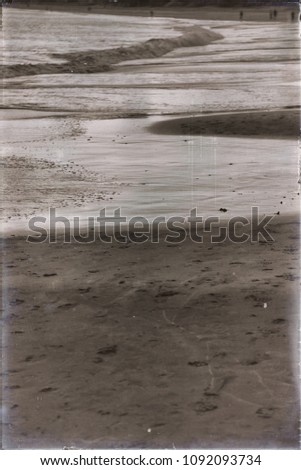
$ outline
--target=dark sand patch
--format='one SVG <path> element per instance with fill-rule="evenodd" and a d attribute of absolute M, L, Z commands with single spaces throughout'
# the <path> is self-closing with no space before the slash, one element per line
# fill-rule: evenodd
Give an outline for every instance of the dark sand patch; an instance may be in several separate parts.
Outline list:
<path fill-rule="evenodd" d="M 203 46 L 215 41 L 223 38 L 222 35 L 211 30 L 196 26 L 188 29 L 190 30 L 179 37 L 162 39 L 158 38 L 153 39 L 127 47 L 121 47 L 96 51 L 98 50 L 91 50 L 61 54 L 52 54 L 56 58 L 67 62 L 58 64 L 52 63 L 4 65 L 0 66 L 0 75 L 4 78 L 9 78 L 22 76 L 48 74 L 83 73 L 100 73 L 112 70 L 112 65 L 125 61 L 145 58 L 146 59 L 160 57 L 178 48 L 187 47 Z"/>
<path fill-rule="evenodd" d="M 270 138 L 285 138 L 298 139 L 300 135 L 300 110 L 290 110 L 264 111 L 229 113 L 188 117 L 157 122 L 148 128 L 152 132 L 158 134 L 181 135 L 198 135 L 239 136 Z"/>

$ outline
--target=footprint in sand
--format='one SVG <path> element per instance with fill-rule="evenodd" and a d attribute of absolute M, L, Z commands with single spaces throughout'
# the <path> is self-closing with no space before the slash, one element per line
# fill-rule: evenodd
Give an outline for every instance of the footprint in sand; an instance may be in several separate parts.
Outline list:
<path fill-rule="evenodd" d="M 25 302 L 23 301 L 25 300 L 20 299 L 15 299 L 9 303 L 11 304 L 9 305 L 19 305 Z"/>
<path fill-rule="evenodd" d="M 257 409 L 256 414 L 259 416 L 257 417 L 268 419 L 268 418 L 272 418 L 276 409 L 272 407 L 267 407 L 269 408 L 261 408 Z"/>
<path fill-rule="evenodd" d="M 251 366 L 256 365 L 260 362 L 258 360 L 254 358 L 249 358 L 251 359 L 247 359 L 240 362 L 242 366 L 243 365 L 246 366 Z"/>
<path fill-rule="evenodd" d="M 50 392 L 55 391 L 58 389 L 56 388 L 50 387 L 46 387 L 42 389 L 41 388 L 40 393 L 46 393 Z"/>
<path fill-rule="evenodd" d="M 271 322 L 274 324 L 282 324 L 286 322 L 286 320 L 282 318 L 278 318 L 274 320 Z"/>
<path fill-rule="evenodd" d="M 194 409 L 197 414 L 201 414 L 206 412 L 213 411 L 218 408 L 218 406 L 212 402 L 211 402 L 207 400 L 203 400 L 196 402 L 194 405 Z"/>
<path fill-rule="evenodd" d="M 234 376 L 228 376 L 224 377 L 221 377 L 215 378 L 213 382 L 208 386 L 206 388 L 204 392 L 204 395 L 209 396 L 218 396 L 223 388 L 231 381 L 236 377 Z"/>
<path fill-rule="evenodd" d="M 117 345 L 114 345 L 105 347 L 99 349 L 97 353 L 99 355 L 107 355 L 116 354 L 117 350 Z"/>
<path fill-rule="evenodd" d="M 89 288 L 79 288 L 78 290 L 81 294 L 84 293 L 89 293 L 91 289 L 91 287 L 87 287 Z"/>
<path fill-rule="evenodd" d="M 189 364 L 187 365 L 194 367 L 199 367 L 208 366 L 208 362 L 204 361 L 192 361 L 187 363 Z"/>
<path fill-rule="evenodd" d="M 169 297 L 174 296 L 179 294 L 179 292 L 173 291 L 164 291 L 160 292 L 155 296 L 156 298 L 163 297 Z"/>
<path fill-rule="evenodd" d="M 103 362 L 103 358 L 102 357 L 98 357 L 93 361 L 95 364 L 99 364 Z"/>
<path fill-rule="evenodd" d="M 58 309 L 72 307 L 76 305 L 71 303 L 70 303 L 67 303 L 60 305 L 57 307 Z"/>

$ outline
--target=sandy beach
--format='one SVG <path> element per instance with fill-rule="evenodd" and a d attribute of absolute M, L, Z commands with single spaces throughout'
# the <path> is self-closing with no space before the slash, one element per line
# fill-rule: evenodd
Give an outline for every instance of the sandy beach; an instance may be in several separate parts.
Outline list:
<path fill-rule="evenodd" d="M 299 91 L 299 39 L 296 25 L 290 22 L 290 8 L 281 9 L 275 24 L 268 23 L 269 9 L 247 10 L 245 25 L 237 21 L 238 9 L 159 9 L 150 25 L 149 10 L 91 8 L 87 14 L 66 14 L 63 27 L 71 33 L 79 22 L 77 42 L 62 31 L 56 11 L 19 10 L 30 26 L 20 33 L 26 38 L 19 49 L 12 44 L 2 68 L 6 89 L 1 121 L 4 144 L 0 161 L 2 178 L 1 231 L 2 271 L 2 445 L 3 449 L 58 448 L 150 448 L 299 449 L 300 401 L 298 343 L 299 339 L 300 245 L 298 137 L 300 132 Z M 53 206 L 65 217 L 81 216 L 84 222 L 102 208 L 121 208 L 127 216 L 185 215 L 195 206 L 202 215 L 218 217 L 225 225 L 231 216 L 249 216 L 251 207 L 258 207 L 262 216 L 274 216 L 267 229 L 274 240 L 212 243 L 211 233 L 203 233 L 203 242 L 168 243 L 162 230 L 159 243 L 101 243 L 64 243 L 61 234 L 56 243 L 27 243 L 29 218 L 44 215 Z M 59 26 L 46 47 L 36 25 Z M 111 22 L 123 31 L 125 47 L 118 34 L 105 44 Z M 87 25 L 100 33 L 91 47 L 86 47 Z M 6 25 L 17 24 L 20 19 L 13 13 L 6 13 Z M 37 41 L 32 48 L 32 24 L 37 28 Z"/>
<path fill-rule="evenodd" d="M 3 320 L 5 328 L 6 367 L 3 373 L 4 387 L 4 401 L 9 418 L 4 425 L 4 445 L 9 448 L 61 448 L 65 446 L 90 448 L 298 448 L 299 400 L 297 343 L 298 339 L 299 265 L 299 220 L 278 217 L 268 226 L 275 242 L 235 244 L 231 243 L 212 244 L 207 237 L 202 245 L 187 241 L 181 244 L 106 244 L 99 242 L 88 244 L 29 244 L 22 238 L 2 240 L 5 290 Z"/>

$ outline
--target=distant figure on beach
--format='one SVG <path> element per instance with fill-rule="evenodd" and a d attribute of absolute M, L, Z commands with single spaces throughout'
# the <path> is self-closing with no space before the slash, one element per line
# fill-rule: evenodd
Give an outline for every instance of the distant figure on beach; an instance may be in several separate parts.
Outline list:
<path fill-rule="evenodd" d="M 273 15 L 276 20 L 278 14 L 277 10 L 274 10 Z"/>
<path fill-rule="evenodd" d="M 295 13 L 293 10 L 291 13 L 291 20 L 294 21 L 295 19 Z"/>
<path fill-rule="evenodd" d="M 153 18 L 154 14 L 153 10 L 151 10 L 150 13 L 150 17 Z"/>
<path fill-rule="evenodd" d="M 243 11 L 240 11 L 240 21 L 244 20 L 243 19 Z"/>

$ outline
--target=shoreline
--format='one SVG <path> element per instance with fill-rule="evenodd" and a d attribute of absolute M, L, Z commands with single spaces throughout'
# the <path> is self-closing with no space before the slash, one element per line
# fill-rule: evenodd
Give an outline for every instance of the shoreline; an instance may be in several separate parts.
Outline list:
<path fill-rule="evenodd" d="M 64 63 L 17 64 L 13 65 L 1 65 L 2 77 L 5 79 L 15 78 L 21 76 L 32 76 L 45 74 L 49 75 L 52 74 L 56 75 L 70 73 L 78 74 L 103 73 L 113 71 L 113 67 L 121 62 L 142 59 L 152 59 L 161 57 L 176 49 L 200 46 L 205 46 L 215 41 L 223 39 L 222 35 L 206 28 L 195 26 L 180 36 L 172 38 L 154 38 L 147 41 L 126 47 L 110 48 L 98 51 L 92 50 L 52 54 L 52 56 L 61 60 L 64 59 Z"/>
<path fill-rule="evenodd" d="M 246 8 L 232 7 L 228 8 L 218 7 L 170 7 L 127 7 L 129 8 L 119 6 L 113 7 L 74 5 L 67 7 L 66 4 L 62 5 L 54 4 L 33 4 L 29 9 L 23 4 L 17 6 L 14 8 L 48 11 L 53 11 L 82 14 L 98 14 L 124 16 L 135 16 L 150 17 L 150 11 L 154 11 L 154 17 L 202 20 L 240 21 L 240 12 L 244 11 L 244 21 L 253 21 L 272 22 L 277 20 L 270 20 L 270 12 L 276 8 L 272 6 L 268 7 L 250 7 Z M 284 22 L 291 21 L 290 17 L 291 11 L 299 12 L 299 8 L 295 3 L 290 6 L 277 6 L 278 13 L 277 22 Z M 298 20 L 298 14 L 296 14 L 296 23 Z"/>
<path fill-rule="evenodd" d="M 112 164 L 100 165 L 96 154 L 90 152 L 90 140 L 72 123 L 80 118 L 78 114 L 67 116 L 42 116 L 38 112 L 38 122 L 43 122 L 43 133 L 53 126 L 53 132 L 59 140 L 58 128 L 68 123 L 69 137 L 59 136 L 64 145 L 72 145 L 72 139 L 76 138 L 86 156 L 91 155 L 90 167 L 84 164 L 78 155 L 75 161 L 72 153 L 66 160 L 56 161 L 46 155 L 37 157 L 36 150 L 31 158 L 25 152 L 17 157 L 12 155 L 1 159 L 1 168 L 6 182 L 2 230 L 3 236 L 28 232 L 28 220 L 36 216 L 45 216 L 45 229 L 49 223 L 49 207 L 56 208 L 58 214 L 73 222 L 76 215 L 84 230 L 87 226 L 87 217 L 97 217 L 101 208 L 106 207 L 109 214 L 118 206 L 128 219 L 140 213 L 150 221 L 159 215 L 170 217 L 174 214 L 187 217 L 194 206 L 187 203 L 192 190 L 200 194 L 195 203 L 199 213 L 202 217 L 221 216 L 220 208 L 227 208 L 227 214 L 223 214 L 223 219 L 238 216 L 250 217 L 249 209 L 254 205 L 254 199 L 248 189 L 252 183 L 249 166 L 242 161 L 239 154 L 256 139 L 272 150 L 267 155 L 271 164 L 287 147 L 294 148 L 298 139 L 299 110 L 270 112 L 274 119 L 272 127 L 269 112 L 258 112 L 210 114 L 199 117 L 185 117 L 174 119 L 168 117 L 148 120 L 140 119 L 86 120 L 91 124 L 87 134 L 97 148 L 99 153 L 108 146 L 115 152 L 116 160 Z M 299 196 L 297 171 L 294 178 L 293 157 L 286 162 L 286 169 L 281 162 L 286 182 L 279 185 L 280 194 L 272 195 L 268 204 L 263 205 L 257 195 L 257 204 L 263 214 L 294 213 Z M 185 158 L 192 144 L 198 147 L 202 135 L 207 139 L 222 139 L 221 148 L 217 141 L 207 141 L 212 149 L 226 148 L 226 157 L 218 149 L 217 158 L 222 159 L 220 171 L 212 166 L 210 150 L 200 169 L 195 167 L 194 181 L 181 176 L 182 172 L 177 169 L 179 164 L 185 170 Z M 152 159 L 152 167 L 137 169 L 133 183 L 133 162 L 117 164 L 124 154 L 124 142 L 128 142 L 126 149 L 140 160 L 145 137 L 153 145 L 164 145 L 168 140 L 168 148 L 172 148 L 176 153 L 166 159 L 166 170 L 163 175 L 160 165 L 160 159 Z M 273 177 L 268 177 L 270 164 L 265 164 L 260 172 L 253 172 L 253 177 L 263 181 L 268 193 L 273 184 Z M 166 190 L 162 189 L 162 203 L 158 202 L 154 207 L 143 203 L 144 192 L 157 200 L 157 183 L 161 184 L 165 180 Z M 174 187 L 180 205 L 171 202 L 166 205 L 163 198 L 168 196 L 168 184 L 170 176 L 174 174 Z M 210 186 L 217 177 L 225 185 L 216 204 Z M 28 130 L 37 126 L 31 111 L 25 121 Z M 102 123 L 108 138 L 99 140 L 97 122 Z M 20 122 L 12 111 L 12 120 L 8 121 L 11 129 L 19 128 Z M 20 208 L 20 193 L 26 187 L 26 199 Z M 124 137 L 119 141 L 111 142 L 120 131 Z M 252 128 L 250 123 L 254 118 L 256 135 L 251 135 Z M 32 184 L 32 172 L 35 168 L 36 184 Z M 265 113 L 265 128 L 259 117 Z M 289 191 L 286 185 L 293 185 L 295 191 Z M 256 156 L 254 161 L 261 165 L 261 159 Z M 230 152 L 231 141 L 236 153 Z M 20 183 L 15 184 L 16 173 Z M 278 119 L 283 115 L 287 115 L 287 119 Z M 261 187 L 263 198 L 266 190 Z M 133 136 L 132 128 L 137 129 Z M 118 171 L 118 182 L 115 176 Z M 225 171 L 228 183 L 225 182 Z M 135 203 L 137 197 L 140 204 Z M 181 203 L 181 194 L 184 199 Z"/>

